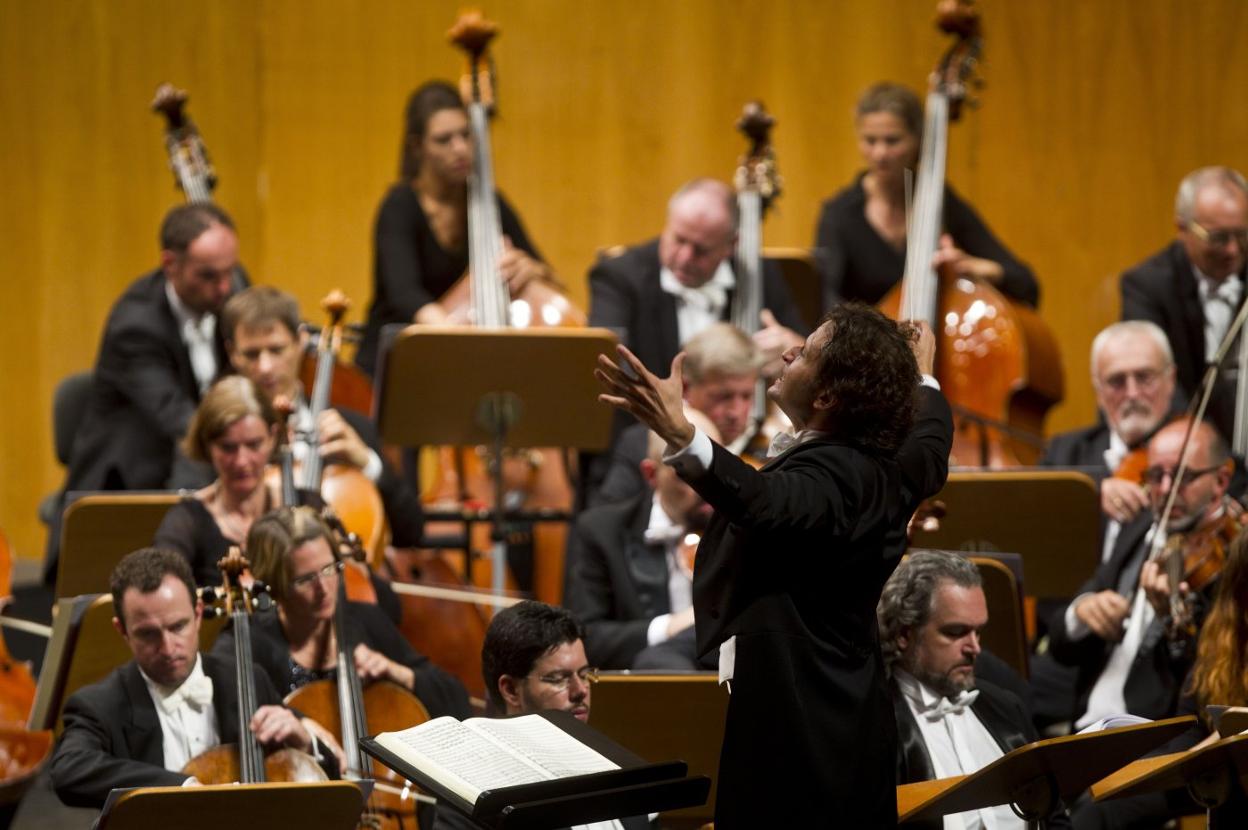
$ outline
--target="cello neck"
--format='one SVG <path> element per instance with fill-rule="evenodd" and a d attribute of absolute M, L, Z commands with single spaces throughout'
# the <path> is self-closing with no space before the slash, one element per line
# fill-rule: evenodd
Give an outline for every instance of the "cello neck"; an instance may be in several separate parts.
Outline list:
<path fill-rule="evenodd" d="M 211 202 L 213 190 L 216 184 L 216 175 L 201 137 L 195 125 L 185 113 L 184 107 L 188 97 L 186 92 L 166 82 L 158 88 L 152 104 L 153 111 L 160 113 L 166 120 L 165 142 L 171 168 L 177 185 L 183 192 L 188 202 L 195 203 Z"/>
<path fill-rule="evenodd" d="M 367 732 L 362 686 L 355 668 L 352 650 L 346 636 L 345 618 L 347 599 L 344 579 L 339 579 L 336 610 L 334 616 L 334 628 L 336 643 L 336 691 L 339 705 L 342 747 L 351 767 L 351 774 L 358 778 L 372 778 L 371 758 L 361 750 L 360 740 Z"/>
<path fill-rule="evenodd" d="M 503 237 L 494 184 L 488 114 L 485 104 L 473 102 L 468 107 L 474 144 L 473 169 L 468 181 L 468 223 L 471 300 L 475 325 L 489 327 L 506 327 L 509 321 L 508 310 L 510 295 L 499 271 L 498 264 L 503 252 Z"/>
<path fill-rule="evenodd" d="M 753 334 L 759 331 L 761 310 L 763 306 L 762 287 L 762 198 L 757 190 L 747 189 L 739 192 L 737 196 L 740 218 L 735 258 L 736 283 L 732 311 L 732 324 L 747 334 Z"/>
<path fill-rule="evenodd" d="M 238 702 L 238 741 L 241 784 L 260 783 L 265 781 L 264 753 L 249 725 L 258 707 L 250 629 L 250 615 L 257 602 L 253 589 L 257 594 L 262 587 L 258 582 L 251 588 L 242 587 L 239 577 L 250 566 L 238 547 L 231 547 L 229 553 L 218 562 L 224 578 L 223 597 L 230 614 L 236 662 L 236 690 Z"/>
<path fill-rule="evenodd" d="M 901 318 L 925 321 L 935 328 L 938 280 L 931 264 L 938 245 L 941 231 L 949 116 L 948 99 L 942 92 L 934 91 L 927 96 L 925 107 L 925 123 L 920 156 L 919 169 L 914 188 L 914 195 L 908 216 L 906 254 L 902 285 Z"/>
<path fill-rule="evenodd" d="M 320 414 L 328 408 L 337 357 L 341 345 L 343 320 L 352 303 L 339 289 L 333 289 L 322 301 L 321 305 L 328 318 L 318 337 L 316 371 L 312 390 L 309 400 L 311 423 L 308 433 L 309 450 L 302 466 L 302 475 L 298 483 L 300 490 L 320 493 L 323 467 L 318 450 L 320 444 L 318 423 Z"/>

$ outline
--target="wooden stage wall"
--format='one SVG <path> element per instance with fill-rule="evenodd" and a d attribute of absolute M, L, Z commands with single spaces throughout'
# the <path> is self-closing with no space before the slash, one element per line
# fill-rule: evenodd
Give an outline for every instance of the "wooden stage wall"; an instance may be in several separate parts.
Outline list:
<path fill-rule="evenodd" d="M 396 172 L 401 110 L 408 92 L 426 78 L 459 76 L 463 62 L 443 36 L 462 4 L 457 0 L 224 0 L 195 4 L 145 0 L 0 0 L 0 262 L 4 355 L 0 383 L 0 522 L 22 556 L 38 556 L 44 543 L 35 505 L 63 479 L 51 445 L 50 398 L 60 377 L 90 367 L 109 305 L 129 281 L 156 264 L 156 227 L 164 211 L 179 200 L 165 162 L 160 121 L 146 109 L 157 83 L 168 79 L 191 91 L 190 112 L 201 128 L 221 177 L 218 198 L 240 225 L 244 261 L 255 279 L 292 289 L 307 309 L 332 286 L 354 297 L 358 320 L 369 297 L 372 213 Z M 626 0 L 509 0 L 485 5 L 504 30 L 496 49 L 501 109 L 494 133 L 499 183 L 521 212 L 538 245 L 584 304 L 586 270 L 599 246 L 643 240 L 658 232 L 667 194 L 693 175 L 730 176 L 744 143 L 732 128 L 744 100 L 760 96 L 779 120 L 774 137 L 786 191 L 764 232 L 768 245 L 809 245 L 819 202 L 848 181 L 859 166 L 849 113 L 858 91 L 880 78 L 921 86 L 944 43 L 932 25 L 933 0 Z M 1114 274 L 1164 245 L 1170 236 L 1172 192 L 1184 171 L 1213 162 L 1248 168 L 1248 111 L 1237 92 L 1248 87 L 1248 5 L 1234 0 L 982 0 L 988 39 L 982 109 L 970 112 L 951 134 L 950 179 L 1040 277 L 1043 314 L 1062 344 L 1069 392 L 1049 428 L 1069 429 L 1093 418 L 1086 352 L 1093 333 L 1118 315 Z"/>

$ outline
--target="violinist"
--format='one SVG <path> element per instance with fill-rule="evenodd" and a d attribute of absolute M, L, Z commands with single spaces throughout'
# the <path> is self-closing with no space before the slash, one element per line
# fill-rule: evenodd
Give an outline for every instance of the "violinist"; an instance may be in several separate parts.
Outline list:
<path fill-rule="evenodd" d="M 400 180 L 387 193 L 378 212 L 374 232 L 373 298 L 368 312 L 365 335 L 355 360 L 371 376 L 375 370 L 381 327 L 394 323 L 443 323 L 449 310 L 438 301 L 464 273 L 468 266 L 467 181 L 473 166 L 474 151 L 468 115 L 458 90 L 444 81 L 430 81 L 416 90 L 408 100 L 400 156 Z M 550 267 L 543 262 L 511 205 L 499 194 L 498 204 L 505 249 L 497 267 L 514 296 L 532 280 L 556 281 Z"/>
<path fill-rule="evenodd" d="M 830 301 L 859 301 L 878 304 L 902 277 L 905 262 L 907 215 L 905 172 L 917 168 L 925 114 L 917 96 L 907 88 L 893 83 L 878 83 L 865 91 L 856 105 L 855 122 L 859 151 L 867 168 L 853 183 L 823 204 L 816 229 L 815 245 L 824 259 L 825 297 Z M 958 276 L 987 281 L 1009 297 L 1035 307 L 1040 292 L 1032 272 L 1001 243 L 966 202 L 946 184 L 943 213 L 945 232 L 932 266 L 952 265 Z"/>
<path fill-rule="evenodd" d="M 1149 507 L 1149 501 L 1138 475 L 1143 466 L 1130 463 L 1145 455 L 1148 439 L 1174 411 L 1175 369 L 1167 339 L 1161 329 L 1149 321 L 1130 321 L 1112 324 L 1096 335 L 1091 348 L 1092 381 L 1102 419 L 1094 425 L 1052 437 L 1039 464 L 1049 466 L 1079 467 L 1094 470 L 1099 481 L 1101 508 L 1105 518 L 1102 541 L 1102 561 L 1108 559 L 1121 526 Z M 1125 471 L 1132 466 L 1138 467 L 1133 473 Z"/>
<path fill-rule="evenodd" d="M 1159 563 L 1149 561 L 1156 521 L 1173 487 L 1178 488 L 1167 524 L 1169 533 L 1181 534 L 1178 541 L 1204 542 L 1225 526 L 1228 508 L 1227 491 L 1233 466 L 1227 446 L 1214 427 L 1204 422 L 1196 424 L 1188 448 L 1188 466 L 1181 482 L 1173 481 L 1188 424 L 1185 418 L 1161 428 L 1149 442 L 1146 479 L 1151 509 L 1123 527 L 1110 558 L 1084 586 L 1079 595 L 1050 622 L 1050 652 L 1056 660 L 1077 670 L 1076 698 L 1072 719 L 1078 730 L 1107 716 L 1124 712 L 1153 719 L 1171 716 L 1175 709 L 1181 683 L 1191 665 L 1190 649 L 1177 648 L 1167 635 L 1168 613 L 1159 614 L 1160 592 L 1157 582 Z M 1198 629 L 1205 605 L 1199 597 L 1192 604 L 1192 619 Z M 1217 578 L 1198 588 L 1207 600 Z"/>
<path fill-rule="evenodd" d="M 762 359 L 756 344 L 740 330 L 728 323 L 715 323 L 690 339 L 685 347 L 684 378 L 685 402 L 691 408 L 705 415 L 713 423 L 724 446 L 739 456 L 751 448 L 762 426 L 752 421 L 752 411 Z M 641 424 L 633 424 L 623 430 L 615 446 L 603 485 L 588 498 L 591 506 L 631 499 L 647 488 L 642 468 L 646 454 L 648 430 Z"/>
<path fill-rule="evenodd" d="M 1248 183 L 1238 171 L 1227 167 L 1205 167 L 1188 174 L 1179 185 L 1175 202 L 1176 239 L 1161 251 L 1125 272 L 1120 283 L 1123 319 L 1151 320 L 1164 330 L 1174 353 L 1179 388 L 1190 398 L 1197 395 L 1208 361 L 1213 357 L 1245 297 L 1246 261 L 1248 254 Z M 1233 435 L 1235 388 L 1233 373 L 1224 370 L 1236 362 L 1228 359 L 1209 405 L 1210 419 L 1227 436 Z"/>
<path fill-rule="evenodd" d="M 51 764 L 52 783 L 60 799 L 70 806 L 101 807 L 111 789 L 120 787 L 193 785 L 200 782 L 179 772 L 189 759 L 218 744 L 236 742 L 239 732 L 235 662 L 198 651 L 203 604 L 196 596 L 192 575 L 186 561 L 175 553 L 149 548 L 129 554 L 116 566 L 109 581 L 116 615 L 112 621 L 135 659 L 71 696 L 64 709 L 64 728 Z M 248 725 L 265 747 L 285 746 L 315 753 L 313 738 L 305 724 L 284 706 L 266 675 L 257 669 L 255 679 L 259 707 Z"/>
<path fill-rule="evenodd" d="M 578 515 L 569 532 L 566 562 L 569 570 L 565 604 L 586 627 L 585 647 L 591 662 L 602 668 L 679 671 L 716 668 L 717 652 L 699 661 L 694 638 L 692 596 L 692 554 L 712 512 L 703 498 L 662 462 L 666 443 L 653 432 L 647 432 L 648 447 L 638 469 L 646 484 L 642 491 L 618 503 L 591 508 Z M 686 416 L 713 440 L 721 440 L 712 419 L 690 407 Z"/>
<path fill-rule="evenodd" d="M 292 430 L 292 448 L 297 462 L 312 451 L 307 442 L 313 426 L 306 393 L 299 380 L 299 370 L 309 337 L 301 321 L 297 302 L 291 295 L 269 286 L 254 286 L 229 299 L 222 313 L 222 323 L 231 365 L 273 401 L 282 395 L 295 406 L 288 423 Z M 325 463 L 344 464 L 359 469 L 375 484 L 382 499 L 394 547 L 412 547 L 420 544 L 424 519 L 414 488 L 382 455 L 380 438 L 371 420 L 363 414 L 347 409 L 327 409 L 321 412 L 315 431 L 320 441 L 317 451 Z"/>
<path fill-rule="evenodd" d="M 250 627 L 254 660 L 283 695 L 316 680 L 333 679 L 336 648 L 333 621 L 338 602 L 338 585 L 344 564 L 336 557 L 332 534 L 310 507 L 283 507 L 256 520 L 247 537 L 247 551 L 254 577 L 268 585 L 277 609 L 253 615 Z M 467 695 L 461 683 L 414 650 L 386 615 L 372 604 L 349 602 L 345 608 L 347 637 L 352 643 L 356 670 L 364 682 L 387 679 L 414 693 L 434 716 L 449 715 L 461 718 L 470 716 Z M 233 659 L 233 637 L 223 635 L 217 639 L 210 653 Z"/>

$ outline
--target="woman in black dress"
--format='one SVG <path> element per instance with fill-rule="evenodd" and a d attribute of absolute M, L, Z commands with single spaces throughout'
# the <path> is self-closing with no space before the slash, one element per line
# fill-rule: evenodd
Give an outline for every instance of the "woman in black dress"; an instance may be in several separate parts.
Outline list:
<path fill-rule="evenodd" d="M 924 114 L 918 98 L 908 88 L 885 82 L 868 89 L 858 101 L 855 122 L 859 148 L 867 169 L 850 185 L 823 204 L 816 231 L 816 245 L 825 264 L 825 296 L 831 301 L 858 301 L 877 304 L 902 277 L 906 252 L 906 226 L 905 171 L 918 165 Z M 1006 295 L 1034 307 L 1038 299 L 1038 286 L 1029 268 L 1021 262 L 995 237 L 973 209 L 946 184 L 943 211 L 944 234 L 933 264 L 952 263 L 959 275 L 991 283 Z"/>
<path fill-rule="evenodd" d="M 438 301 L 468 268 L 467 181 L 473 165 L 473 147 L 469 118 L 458 92 L 448 82 L 430 81 L 415 91 L 407 102 L 399 181 L 385 195 L 375 223 L 373 295 L 367 318 L 365 336 L 357 354 L 357 364 L 370 375 L 374 372 L 381 327 L 391 323 L 435 323 L 444 322 L 448 311 Z M 510 204 L 499 194 L 498 205 L 505 247 L 498 269 L 514 294 L 533 279 L 553 281 L 552 271 L 541 259 Z"/>

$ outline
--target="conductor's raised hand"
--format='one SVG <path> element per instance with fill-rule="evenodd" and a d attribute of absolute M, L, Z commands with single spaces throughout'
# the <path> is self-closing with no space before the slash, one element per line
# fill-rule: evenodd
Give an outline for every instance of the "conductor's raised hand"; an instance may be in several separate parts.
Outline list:
<path fill-rule="evenodd" d="M 632 371 L 631 375 L 605 355 L 599 355 L 595 376 L 607 391 L 598 396 L 599 400 L 627 411 L 665 440 L 671 452 L 687 447 L 695 435 L 695 428 L 684 415 L 682 368 L 685 353 L 678 354 L 673 360 L 669 377 L 661 379 L 652 374 L 631 351 L 621 345 L 616 347 L 620 358 Z"/>
<path fill-rule="evenodd" d="M 930 326 L 926 321 L 918 320 L 908 320 L 903 324 L 911 329 L 911 348 L 916 360 L 920 373 L 926 375 L 932 375 L 934 370 L 935 348 L 935 337 Z"/>

